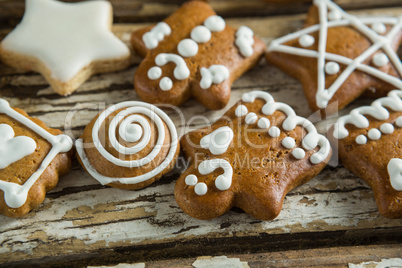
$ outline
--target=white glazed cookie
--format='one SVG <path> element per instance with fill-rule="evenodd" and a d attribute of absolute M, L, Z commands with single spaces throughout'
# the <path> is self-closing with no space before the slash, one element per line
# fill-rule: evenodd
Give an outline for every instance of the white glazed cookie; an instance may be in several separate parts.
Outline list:
<path fill-rule="evenodd" d="M 103 111 L 90 122 L 85 129 L 83 134 L 76 142 L 77 155 L 81 164 L 88 172 L 94 178 L 102 184 L 124 189 L 140 189 L 159 179 L 173 168 L 179 152 L 178 138 L 175 126 L 167 114 L 155 106 L 147 103 L 135 101 L 129 101 L 114 105 Z"/>
<path fill-rule="evenodd" d="M 37 119 L 29 117 L 24 111 L 11 108 L 6 100 L 0 98 L 0 209 L 0 213 L 12 217 L 19 217 L 24 215 L 37 206 L 42 203 L 45 198 L 45 194 L 56 186 L 59 177 L 69 171 L 71 164 L 71 150 L 73 143 L 71 139 L 59 130 L 48 128 L 44 123 Z"/>
<path fill-rule="evenodd" d="M 402 204 L 398 200 L 402 200 L 402 151 L 401 147 L 402 137 L 402 90 L 394 90 L 389 93 L 387 97 L 380 98 L 376 100 L 369 106 L 362 106 L 351 111 L 350 114 L 340 117 L 334 126 L 333 133 L 333 137 L 337 140 L 339 151 L 339 155 L 343 165 L 368 183 L 373 190 L 374 194 L 380 213 L 386 217 L 393 218 L 402 218 Z"/>
<path fill-rule="evenodd" d="M 109 2 L 100 0 L 77 3 L 65 3 L 53 0 L 26 0 L 26 10 L 23 18 L 19 25 L 0 42 L 0 56 L 3 62 L 18 69 L 37 71 L 42 74 L 57 93 L 63 95 L 71 94 L 75 90 L 93 74 L 118 70 L 128 67 L 130 53 L 129 48 L 111 32 L 112 18 L 112 7 Z"/>

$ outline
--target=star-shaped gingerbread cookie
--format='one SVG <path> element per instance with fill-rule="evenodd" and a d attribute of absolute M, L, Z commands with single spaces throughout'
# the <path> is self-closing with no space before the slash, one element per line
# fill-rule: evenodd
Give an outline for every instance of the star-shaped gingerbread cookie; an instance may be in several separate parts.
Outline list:
<path fill-rule="evenodd" d="M 396 52 L 402 41 L 402 17 L 397 18 L 385 17 L 372 17 L 358 18 L 347 13 L 330 0 L 315 0 L 313 5 L 309 12 L 303 29 L 299 31 L 275 40 L 271 43 L 266 54 L 267 61 L 285 72 L 301 81 L 307 99 L 312 110 L 325 109 L 327 114 L 333 113 L 344 107 L 369 89 L 376 92 L 377 97 L 383 96 L 393 89 L 402 87 L 402 64 Z M 331 103 L 336 103 L 331 107 L 327 105 Z"/>
<path fill-rule="evenodd" d="M 227 25 L 223 19 L 217 15 L 207 3 L 200 1 L 189 1 L 168 18 L 154 26 L 139 30 L 132 34 L 132 44 L 135 51 L 144 58 L 137 70 L 134 79 L 134 85 L 137 93 L 143 100 L 153 103 L 164 103 L 179 106 L 191 96 L 195 97 L 201 104 L 210 109 L 221 109 L 228 103 L 230 96 L 231 83 L 256 64 L 264 52 L 265 44 L 259 39 L 255 37 L 252 30 L 247 27 L 243 26 L 237 30 Z"/>
<path fill-rule="evenodd" d="M 319 134 L 313 124 L 305 118 L 297 116 L 292 108 L 286 104 L 275 101 L 269 93 L 261 91 L 253 91 L 243 95 L 241 100 L 234 106 L 220 119 L 209 127 L 191 132 L 183 136 L 181 143 L 185 155 L 191 162 L 190 166 L 179 178 L 175 187 L 175 199 L 184 212 L 195 218 L 207 220 L 220 216 L 235 206 L 241 208 L 247 213 L 261 220 L 271 220 L 279 215 L 285 196 L 290 190 L 308 181 L 319 173 L 325 166 L 331 155 L 331 150 L 329 142 L 325 137 Z"/>
<path fill-rule="evenodd" d="M 77 3 L 65 3 L 53 0 L 26 0 L 26 10 L 23 18 L 19 25 L 0 43 L 0 58 L 6 64 L 19 69 L 36 71 L 42 74 L 56 92 L 61 95 L 69 95 L 74 91 L 93 74 L 119 70 L 128 67 L 130 54 L 129 48 L 111 32 L 112 20 L 112 7 L 109 2 L 100 0 Z"/>
<path fill-rule="evenodd" d="M 338 141 L 339 156 L 344 166 L 358 176 L 366 181 L 373 190 L 376 202 L 380 213 L 384 216 L 390 218 L 402 218 L 402 90 L 394 90 L 389 93 L 387 97 L 380 98 L 375 101 L 369 106 L 365 106 L 354 109 L 350 114 L 339 118 L 334 127 L 333 135 Z"/>

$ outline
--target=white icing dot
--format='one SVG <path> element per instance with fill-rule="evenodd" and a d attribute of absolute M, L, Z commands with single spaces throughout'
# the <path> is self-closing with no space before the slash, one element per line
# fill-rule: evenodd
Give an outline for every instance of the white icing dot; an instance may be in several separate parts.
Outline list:
<path fill-rule="evenodd" d="M 371 129 L 370 131 L 369 129 L 368 136 L 371 140 L 379 140 L 381 137 L 381 132 L 377 129 Z"/>
<path fill-rule="evenodd" d="M 239 105 L 236 109 L 235 111 L 235 115 L 238 117 L 246 116 L 245 115 L 249 112 L 248 111 L 247 107 L 243 105 Z"/>
<path fill-rule="evenodd" d="M 388 65 L 389 59 L 384 53 L 378 53 L 374 55 L 373 60 L 374 65 L 378 67 L 382 67 L 386 65 L 387 63 Z"/>
<path fill-rule="evenodd" d="M 367 142 L 367 137 L 363 135 L 358 135 L 356 138 L 356 143 L 362 145 L 362 144 L 366 144 Z"/>
<path fill-rule="evenodd" d="M 241 26 L 236 32 L 236 38 L 235 43 L 238 48 L 239 48 L 241 56 L 247 57 L 251 56 L 254 52 L 253 47 L 254 41 L 253 34 L 254 36 L 253 31 L 249 28 L 245 26 Z"/>
<path fill-rule="evenodd" d="M 197 183 L 195 186 L 194 190 L 197 195 L 205 195 L 207 192 L 207 185 L 204 183 Z"/>
<path fill-rule="evenodd" d="M 394 131 L 394 126 L 392 124 L 388 123 L 385 123 L 381 125 L 380 129 L 382 133 L 387 134 L 392 134 Z"/>
<path fill-rule="evenodd" d="M 329 20 L 335 21 L 336 20 L 340 20 L 342 18 L 342 14 L 337 10 L 333 9 L 335 10 L 330 11 L 328 15 Z"/>
<path fill-rule="evenodd" d="M 396 126 L 401 127 L 402 127 L 402 116 L 401 116 L 397 118 L 396 122 Z"/>
<path fill-rule="evenodd" d="M 125 132 L 124 139 L 129 142 L 137 142 L 141 138 L 143 134 L 143 130 L 141 126 L 138 124 L 128 124 L 125 129 Z"/>
<path fill-rule="evenodd" d="M 167 77 L 165 77 L 161 79 L 159 85 L 161 89 L 161 90 L 166 91 L 170 90 L 173 86 L 173 83 L 171 79 Z"/>
<path fill-rule="evenodd" d="M 269 119 L 268 119 L 264 117 L 263 117 L 259 119 L 258 122 L 258 127 L 262 129 L 268 129 L 270 127 L 270 123 Z"/>
<path fill-rule="evenodd" d="M 246 124 L 253 124 L 258 120 L 258 116 L 254 113 L 251 113 L 247 114 L 247 115 L 245 119 Z"/>
<path fill-rule="evenodd" d="M 340 68 L 339 64 L 335 62 L 328 62 L 327 64 L 326 62 L 325 69 L 326 73 L 330 75 L 333 75 L 339 72 Z"/>
<path fill-rule="evenodd" d="M 208 17 L 204 22 L 204 24 L 210 31 L 215 32 L 219 32 L 223 30 L 224 30 L 226 25 L 224 20 L 222 17 L 215 15 Z"/>
<path fill-rule="evenodd" d="M 280 136 L 280 132 L 281 132 L 279 128 L 275 126 L 274 126 L 270 128 L 268 132 L 271 137 L 275 138 Z"/>
<path fill-rule="evenodd" d="M 148 78 L 152 80 L 155 80 L 160 78 L 162 74 L 162 69 L 159 67 L 155 66 L 151 68 L 150 68 L 148 72 Z"/>
<path fill-rule="evenodd" d="M 286 137 L 282 140 L 282 144 L 285 148 L 289 149 L 294 148 L 295 144 L 295 140 L 291 137 Z"/>
<path fill-rule="evenodd" d="M 315 41 L 315 38 L 312 36 L 307 34 L 303 34 L 299 39 L 299 42 L 300 46 L 305 47 L 309 47 L 313 45 Z"/>
<path fill-rule="evenodd" d="M 305 151 L 301 148 L 296 148 L 292 151 L 292 155 L 297 159 L 299 159 L 299 160 L 304 158 L 305 156 Z"/>
<path fill-rule="evenodd" d="M 371 27 L 375 32 L 379 34 L 383 34 L 385 33 L 387 29 L 385 25 L 386 24 L 384 24 L 380 22 L 375 22 L 377 23 L 373 23 Z"/>
<path fill-rule="evenodd" d="M 189 175 L 185 178 L 185 183 L 190 186 L 195 186 L 197 184 L 198 180 L 198 179 L 195 175 L 191 174 Z"/>
<path fill-rule="evenodd" d="M 185 39 L 181 41 L 180 42 L 177 48 L 180 55 L 184 57 L 191 57 L 195 56 L 198 52 L 198 45 L 194 40 L 190 39 Z"/>
<path fill-rule="evenodd" d="M 211 38 L 211 31 L 206 27 L 201 25 L 194 28 L 191 33 L 191 38 L 198 43 L 204 43 L 208 42 Z"/>

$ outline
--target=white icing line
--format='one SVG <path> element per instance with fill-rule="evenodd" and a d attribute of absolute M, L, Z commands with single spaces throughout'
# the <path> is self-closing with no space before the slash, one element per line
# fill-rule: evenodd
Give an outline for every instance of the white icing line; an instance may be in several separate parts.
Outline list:
<path fill-rule="evenodd" d="M 13 129 L 10 125 L 6 124 L 0 124 L 0 170 L 5 168 L 11 164 L 18 161 L 34 152 L 37 146 L 35 141 L 31 138 L 26 136 L 19 136 L 15 137 L 15 134 Z"/>
<path fill-rule="evenodd" d="M 203 137 L 200 141 L 200 146 L 205 149 L 209 149 L 212 154 L 215 155 L 219 155 L 225 153 L 230 145 L 234 135 L 232 129 L 227 126 L 225 126 L 217 129 L 211 133 Z"/>
<path fill-rule="evenodd" d="M 391 159 L 387 167 L 390 178 L 390 182 L 393 188 L 398 191 L 402 191 L 402 159 L 394 158 L 395 159 Z"/>
<path fill-rule="evenodd" d="M 319 8 L 320 24 L 314 25 L 294 33 L 272 41 L 268 51 L 276 51 L 301 56 L 318 58 L 318 75 L 317 79 L 318 87 L 316 97 L 317 106 L 321 108 L 325 108 L 329 101 L 340 87 L 353 71 L 357 70 L 365 72 L 370 75 L 393 85 L 398 88 L 402 88 L 402 81 L 398 78 L 383 72 L 370 66 L 363 64 L 364 61 L 379 50 L 383 50 L 397 70 L 400 76 L 402 76 L 402 63 L 391 45 L 393 39 L 400 31 L 402 27 L 402 18 L 365 18 L 359 19 L 346 13 L 334 3 L 328 0 L 317 0 L 313 2 Z M 326 53 L 327 29 L 340 26 L 351 26 L 359 31 L 373 43 L 369 48 L 353 60 L 342 56 L 330 53 Z M 318 31 L 320 37 L 318 51 L 314 51 L 306 49 L 286 46 L 283 43 L 299 38 L 304 35 L 312 33 Z M 332 85 L 327 89 L 325 89 L 325 76 L 324 67 L 325 61 L 334 61 L 347 66 Z M 386 36 L 380 35 L 365 24 L 384 23 L 393 25 L 393 27 Z M 327 22 L 327 12 L 328 8 L 337 12 L 341 15 L 341 19 Z"/>
<path fill-rule="evenodd" d="M 155 63 L 159 66 L 163 66 L 167 64 L 168 62 L 172 62 L 176 64 L 176 66 L 174 70 L 174 77 L 178 80 L 182 80 L 187 79 L 190 75 L 190 71 L 188 68 L 186 63 L 182 57 L 178 55 L 170 53 L 162 53 L 158 55 L 157 55 L 155 59 Z"/>
<path fill-rule="evenodd" d="M 3 113 L 24 125 L 48 141 L 53 146 L 41 163 L 37 171 L 34 172 L 23 185 L 4 181 L 0 181 L 0 188 L 4 193 L 4 198 L 7 205 L 12 208 L 17 208 L 22 206 L 26 201 L 30 189 L 57 155 L 62 152 L 68 152 L 72 147 L 73 142 L 72 142 L 71 138 L 63 134 L 55 136 L 51 134 L 41 127 L 21 114 L 12 109 L 7 101 L 3 99 L 0 99 L 0 113 Z"/>
<path fill-rule="evenodd" d="M 125 178 L 114 178 L 105 176 L 97 172 L 93 167 L 89 161 L 84 150 L 83 140 L 79 138 L 76 142 L 76 146 L 77 152 L 88 172 L 103 185 L 118 181 L 123 184 L 134 184 L 142 182 L 154 177 L 168 167 L 173 160 L 178 146 L 178 138 L 175 126 L 169 117 L 161 110 L 155 106 L 147 103 L 135 101 L 127 101 L 111 106 L 100 114 L 93 127 L 92 135 L 93 141 L 99 153 L 109 161 L 118 166 L 131 168 L 140 167 L 149 163 L 156 157 L 164 145 L 165 133 L 164 122 L 167 126 L 170 133 L 171 140 L 168 154 L 161 164 L 147 173 L 135 177 Z M 158 131 L 158 135 L 156 143 L 153 149 L 148 155 L 141 159 L 128 161 L 117 158 L 110 154 L 102 145 L 99 139 L 99 129 L 103 122 L 115 111 L 122 109 L 112 120 L 109 127 L 109 140 L 113 147 L 119 152 L 125 155 L 134 154 L 145 148 L 149 141 L 151 136 L 149 123 L 145 118 L 152 120 Z M 120 129 L 133 123 L 139 124 L 143 132 L 142 139 L 135 145 L 131 147 L 125 147 L 118 142 L 115 135 L 117 126 L 120 124 Z M 123 132 L 126 130 L 118 130 Z"/>
<path fill-rule="evenodd" d="M 349 135 L 349 131 L 345 128 L 347 124 L 352 124 L 359 128 L 369 128 L 369 121 L 364 115 L 369 115 L 373 117 L 378 120 L 386 120 L 389 118 L 390 114 L 386 107 L 391 109 L 396 112 L 402 111 L 402 90 L 394 90 L 389 92 L 387 97 L 384 97 L 376 100 L 369 106 L 364 106 L 357 108 L 353 109 L 350 114 L 340 117 L 337 121 L 334 126 L 334 137 L 338 139 L 343 139 Z"/>
<path fill-rule="evenodd" d="M 267 115 L 271 115 L 278 110 L 284 112 L 287 116 L 282 125 L 282 128 L 287 131 L 290 131 L 295 129 L 297 125 L 299 125 L 306 129 L 308 133 L 302 140 L 302 146 L 307 150 L 311 150 L 318 146 L 320 147 L 319 151 L 315 153 L 310 157 L 310 161 L 314 164 L 317 164 L 325 160 L 328 156 L 330 152 L 330 146 L 329 142 L 326 137 L 322 135 L 317 133 L 315 126 L 308 120 L 302 117 L 296 115 L 293 109 L 288 105 L 284 103 L 279 102 L 275 102 L 273 98 L 269 93 L 261 91 L 254 91 L 247 93 L 243 94 L 242 101 L 248 103 L 254 102 L 256 98 L 260 98 L 266 101 L 266 103 L 262 108 L 263 114 Z M 272 136 L 270 132 L 271 132 L 272 126 L 268 133 Z"/>
<path fill-rule="evenodd" d="M 200 86 L 202 89 L 206 89 L 210 88 L 212 84 L 219 84 L 223 82 L 228 79 L 230 75 L 229 71 L 227 67 L 223 65 L 213 65 L 208 68 L 201 67 L 201 76 L 202 78 L 200 82 Z"/>
<path fill-rule="evenodd" d="M 249 57 L 253 55 L 253 50 L 254 39 L 253 37 L 254 35 L 253 31 L 249 28 L 245 26 L 241 26 L 236 32 L 236 38 L 235 43 L 238 48 L 239 48 L 241 55 L 245 57 Z"/>
<path fill-rule="evenodd" d="M 163 40 L 165 36 L 167 36 L 171 34 L 171 29 L 167 23 L 163 22 L 160 22 L 148 32 L 143 35 L 142 39 L 145 45 L 148 49 L 153 49 L 157 47 L 159 43 Z"/>

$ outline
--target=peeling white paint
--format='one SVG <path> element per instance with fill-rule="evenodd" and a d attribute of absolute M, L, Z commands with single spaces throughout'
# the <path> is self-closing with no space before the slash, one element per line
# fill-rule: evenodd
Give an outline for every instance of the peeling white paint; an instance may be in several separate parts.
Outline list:
<path fill-rule="evenodd" d="M 209 268 L 213 267 L 226 268 L 248 268 L 250 267 L 247 262 L 243 262 L 238 258 L 229 258 L 225 256 L 220 256 L 216 257 L 200 257 L 191 265 L 195 268 Z"/>
<path fill-rule="evenodd" d="M 348 264 L 349 268 L 393 268 L 402 267 L 402 259 L 400 258 L 393 258 L 389 259 L 382 259 L 381 261 L 377 262 L 372 261 L 370 262 L 365 262 L 358 264 L 352 264 L 350 263 Z"/>

